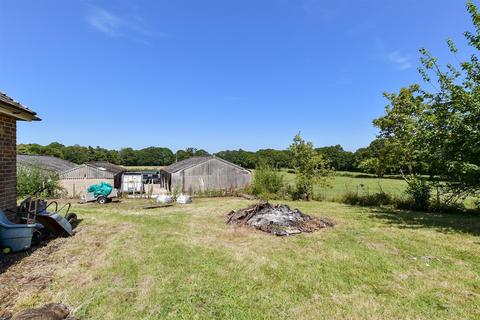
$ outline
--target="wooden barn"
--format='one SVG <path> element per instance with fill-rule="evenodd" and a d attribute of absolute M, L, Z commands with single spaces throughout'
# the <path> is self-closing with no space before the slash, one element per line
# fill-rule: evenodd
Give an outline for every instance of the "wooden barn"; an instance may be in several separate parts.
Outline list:
<path fill-rule="evenodd" d="M 98 162 L 91 162 L 77 166 L 69 170 L 63 172 L 59 174 L 61 187 L 64 189 L 69 197 L 78 197 L 84 195 L 89 186 L 102 182 L 106 182 L 117 188 L 121 188 L 121 183 L 122 175 L 125 170 L 124 168 L 104 161 L 100 161 Z"/>
<path fill-rule="evenodd" d="M 160 182 L 163 187 L 170 191 L 177 189 L 181 192 L 192 194 L 206 191 L 219 190 L 231 190 L 243 188 L 251 183 L 251 175 L 250 171 L 239 166 L 222 159 L 215 156 L 207 157 L 194 157 L 184 160 L 161 169 L 160 174 Z"/>

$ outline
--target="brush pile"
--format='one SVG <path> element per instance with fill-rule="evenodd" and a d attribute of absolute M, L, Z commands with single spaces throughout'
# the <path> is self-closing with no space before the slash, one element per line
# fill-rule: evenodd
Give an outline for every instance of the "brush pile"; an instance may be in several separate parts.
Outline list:
<path fill-rule="evenodd" d="M 262 231 L 274 234 L 278 236 L 285 236 L 292 235 L 304 232 L 310 233 L 325 228 L 334 226 L 333 222 L 324 218 L 312 217 L 303 213 L 297 209 L 291 210 L 288 205 L 279 205 L 275 206 L 268 203 L 258 203 L 247 208 L 236 211 L 232 211 L 227 214 L 227 224 L 238 225 L 245 225 L 257 228 Z"/>

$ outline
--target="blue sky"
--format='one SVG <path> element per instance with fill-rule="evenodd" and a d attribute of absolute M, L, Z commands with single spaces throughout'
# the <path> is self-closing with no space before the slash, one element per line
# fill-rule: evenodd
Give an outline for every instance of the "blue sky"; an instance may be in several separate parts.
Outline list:
<path fill-rule="evenodd" d="M 385 91 L 397 91 L 400 87 L 422 81 L 417 72 L 419 47 L 426 47 L 445 62 L 452 61 L 444 42 L 449 36 L 467 53 L 461 32 L 471 28 L 463 0 L 188 0 L 126 1 L 0 0 L 0 38 L 3 44 L 0 53 L 0 90 L 35 110 L 44 121 L 19 124 L 18 142 L 46 144 L 56 140 L 64 144 L 98 145 L 108 148 L 162 146 L 178 149 L 192 146 L 214 152 L 225 149 L 287 148 L 296 132 L 301 131 L 303 136 L 318 146 L 340 144 L 350 151 L 368 145 L 377 133 L 370 120 L 382 114 L 386 103 L 381 94 Z"/>

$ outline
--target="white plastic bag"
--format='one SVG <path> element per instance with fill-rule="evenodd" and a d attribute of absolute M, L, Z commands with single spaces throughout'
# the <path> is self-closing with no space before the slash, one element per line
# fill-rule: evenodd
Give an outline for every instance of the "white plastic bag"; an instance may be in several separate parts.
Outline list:
<path fill-rule="evenodd" d="M 173 203 L 174 200 L 172 196 L 164 194 L 162 194 L 158 196 L 156 200 L 158 202 L 156 203 L 168 204 Z"/>
<path fill-rule="evenodd" d="M 186 195 L 182 195 L 184 194 L 180 195 L 176 198 L 177 203 L 182 204 L 187 204 L 192 203 L 192 198 L 190 196 Z"/>

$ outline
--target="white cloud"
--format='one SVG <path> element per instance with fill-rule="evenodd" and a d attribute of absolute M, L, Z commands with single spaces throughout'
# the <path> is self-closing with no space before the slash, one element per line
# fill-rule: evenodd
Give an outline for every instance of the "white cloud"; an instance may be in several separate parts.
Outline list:
<path fill-rule="evenodd" d="M 402 54 L 400 51 L 396 50 L 391 52 L 387 55 L 388 60 L 392 63 L 396 65 L 396 67 L 400 70 L 406 70 L 411 68 L 412 67 L 411 58 L 410 56 Z"/>
<path fill-rule="evenodd" d="M 106 10 L 100 8 L 94 7 L 91 12 L 87 17 L 87 20 L 90 25 L 99 31 L 107 35 L 112 36 L 121 36 L 121 29 L 125 26 L 125 22 L 118 16 Z"/>
<path fill-rule="evenodd" d="M 103 8 L 92 6 L 90 11 L 86 18 L 89 25 L 98 31 L 108 36 L 115 37 L 127 37 L 138 40 L 139 35 L 144 38 L 163 35 L 160 33 L 154 32 L 148 29 L 143 19 L 139 15 L 131 14 L 124 15 L 116 14 Z"/>

